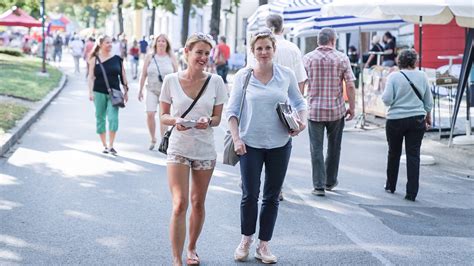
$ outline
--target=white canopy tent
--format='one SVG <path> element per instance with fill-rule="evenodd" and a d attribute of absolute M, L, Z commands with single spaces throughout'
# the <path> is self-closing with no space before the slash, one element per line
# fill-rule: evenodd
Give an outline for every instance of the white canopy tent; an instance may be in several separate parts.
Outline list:
<path fill-rule="evenodd" d="M 467 85 L 468 75 L 470 72 L 474 58 L 474 5 L 473 0 L 432 0 L 428 1 L 424 0 L 374 0 L 370 1 L 360 0 L 334 0 L 331 4 L 325 5 L 322 9 L 322 13 L 326 16 L 342 16 L 349 15 L 367 18 L 382 19 L 392 18 L 398 16 L 407 21 L 420 23 L 420 67 L 421 65 L 422 40 L 421 37 L 423 23 L 434 24 L 447 24 L 454 18 L 456 22 L 459 26 L 467 28 L 466 44 L 463 59 L 458 87 L 455 107 L 451 121 L 450 144 L 451 144 L 457 116 L 464 91 Z M 468 103 L 467 112 L 467 125 L 468 127 L 467 134 L 470 138 L 469 101 Z"/>

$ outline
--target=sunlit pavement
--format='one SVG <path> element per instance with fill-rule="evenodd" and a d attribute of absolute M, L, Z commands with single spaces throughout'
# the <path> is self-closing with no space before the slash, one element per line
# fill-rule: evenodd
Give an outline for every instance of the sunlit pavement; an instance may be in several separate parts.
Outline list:
<path fill-rule="evenodd" d="M 0 264 L 112 264 L 169 265 L 171 256 L 168 227 L 171 205 L 166 174 L 165 157 L 156 151 L 148 151 L 149 139 L 145 121 L 144 104 L 137 101 L 138 81 L 132 81 L 130 101 L 126 108 L 120 111 L 120 125 L 116 146 L 120 156 L 115 157 L 101 153 L 102 147 L 95 132 L 94 107 L 89 101 L 85 73 L 73 74 L 72 58 L 66 53 L 62 67 L 70 77 L 67 86 L 9 156 L 0 160 Z M 464 176 L 444 169 L 442 164 L 421 167 L 421 179 L 420 192 L 416 202 L 403 201 L 406 178 L 405 165 L 401 165 L 399 183 L 395 194 L 388 194 L 383 190 L 387 147 L 383 129 L 366 131 L 345 131 L 338 188 L 322 197 L 312 196 L 311 165 L 307 131 L 294 139 L 292 156 L 285 184 L 285 201 L 281 202 L 279 214 L 271 246 L 281 265 L 354 264 L 365 265 L 388 264 L 470 264 L 474 261 L 474 239 L 473 182 Z M 197 248 L 203 265 L 234 265 L 233 252 L 240 239 L 240 206 L 239 169 L 218 163 L 208 194 L 206 222 Z M 223 122 L 214 132 L 220 161 L 222 157 L 222 144 L 226 126 Z M 252 255 L 247 264 L 258 264 Z"/>

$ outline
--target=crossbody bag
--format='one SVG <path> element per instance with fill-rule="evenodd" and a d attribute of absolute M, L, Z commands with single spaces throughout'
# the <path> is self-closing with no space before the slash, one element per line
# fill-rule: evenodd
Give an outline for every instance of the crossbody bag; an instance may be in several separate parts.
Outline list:
<path fill-rule="evenodd" d="M 174 124 L 168 131 L 166 131 L 160 143 L 158 150 L 162 153 L 167 154 L 167 151 L 169 143 L 169 139 L 174 128 L 176 128 Z M 208 76 L 199 93 L 192 103 L 188 108 L 181 116 L 181 118 L 183 118 L 190 112 L 204 92 L 210 80 L 212 75 L 208 75 Z"/>

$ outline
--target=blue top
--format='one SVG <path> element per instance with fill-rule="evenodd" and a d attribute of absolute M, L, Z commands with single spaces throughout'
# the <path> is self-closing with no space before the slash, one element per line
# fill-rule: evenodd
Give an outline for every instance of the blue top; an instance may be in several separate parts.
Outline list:
<path fill-rule="evenodd" d="M 382 100 L 387 107 L 388 105 L 387 119 L 399 119 L 416 116 L 426 115 L 426 113 L 431 111 L 433 105 L 433 101 L 428 79 L 425 73 L 418 70 L 408 70 L 404 69 L 403 71 L 416 87 L 422 97 L 423 101 L 419 99 L 413 90 L 408 81 L 400 72 L 393 72 L 388 76 L 386 85 L 382 96 Z"/>
<path fill-rule="evenodd" d="M 276 109 L 278 103 L 287 102 L 297 111 L 305 110 L 307 106 L 305 101 L 299 90 L 294 72 L 289 68 L 273 63 L 273 76 L 267 84 L 263 84 L 252 74 L 248 85 L 241 117 L 239 125 L 239 130 L 240 136 L 244 143 L 250 147 L 268 149 L 277 148 L 286 145 L 289 140 L 290 136 L 287 130 L 283 124 L 279 119 Z M 239 70 L 234 78 L 234 88 L 232 89 L 226 112 L 227 120 L 234 116 L 238 118 L 243 91 L 243 87 L 249 68 Z"/>

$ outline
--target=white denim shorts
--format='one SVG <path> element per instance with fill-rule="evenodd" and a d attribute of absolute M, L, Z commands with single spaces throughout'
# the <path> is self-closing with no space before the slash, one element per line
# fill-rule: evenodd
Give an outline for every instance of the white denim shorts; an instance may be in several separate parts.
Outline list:
<path fill-rule="evenodd" d="M 147 90 L 146 101 L 146 112 L 157 112 L 159 104 L 159 97 L 160 93 L 152 92 L 154 91 Z"/>

